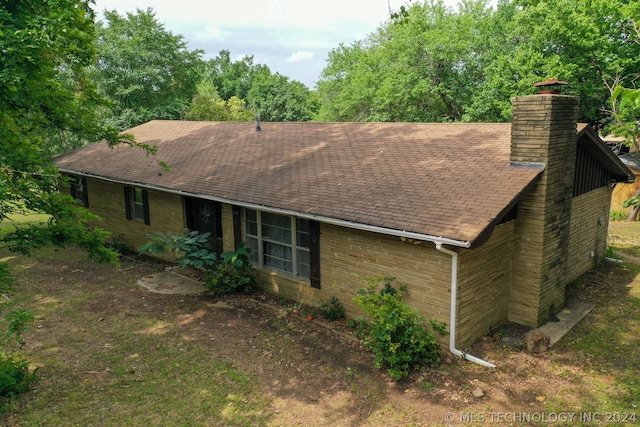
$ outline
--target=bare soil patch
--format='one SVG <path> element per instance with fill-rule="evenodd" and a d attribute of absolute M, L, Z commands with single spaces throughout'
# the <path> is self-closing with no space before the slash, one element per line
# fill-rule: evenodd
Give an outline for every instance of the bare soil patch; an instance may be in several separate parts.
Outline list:
<path fill-rule="evenodd" d="M 92 366 L 90 356 L 120 346 L 105 333 L 115 329 L 141 332 L 141 321 L 147 334 L 163 336 L 187 348 L 227 360 L 255 380 L 261 402 L 266 402 L 255 425 L 309 426 L 470 425 L 478 424 L 529 425 L 525 422 L 508 422 L 515 413 L 572 412 L 634 408 L 637 390 L 625 382 L 629 376 L 638 376 L 637 357 L 605 357 L 596 350 L 585 352 L 579 341 L 604 319 L 598 316 L 639 286 L 634 272 L 621 265 L 607 264 L 582 279 L 572 296 L 595 303 L 597 315 L 590 315 L 546 354 L 534 355 L 521 351 L 517 344 L 528 329 L 509 323 L 464 351 L 496 363 L 497 369 L 489 369 L 448 355 L 442 366 L 417 372 L 407 379 L 396 383 L 372 366 L 372 358 L 346 321 L 332 323 L 316 318 L 317 310 L 259 292 L 217 300 L 203 295 L 156 294 L 136 284 L 139 278 L 165 269 L 163 263 L 124 257 L 120 268 L 89 264 L 81 253 L 70 250 L 65 253 L 9 260 L 25 299 L 21 304 L 32 308 L 37 320 L 27 335 L 22 354 L 40 368 L 41 380 L 30 393 L 13 402 L 11 412 L 0 421 L 6 425 L 35 425 L 30 414 L 39 403 L 39 396 L 56 387 L 86 395 L 87 405 L 92 401 L 91 392 L 111 387 L 113 371 L 123 360 Z M 115 354 L 116 358 L 131 360 L 132 373 L 142 383 L 146 378 L 137 371 L 152 369 L 154 359 L 166 357 L 152 348 L 138 349 L 134 346 Z M 160 412 L 157 425 L 225 425 L 220 421 L 168 423 Z M 99 407 L 104 413 L 102 425 L 115 425 L 108 414 L 116 409 Z M 50 401 L 49 412 L 65 405 L 65 401 Z M 175 399 L 189 400 L 189 396 L 175 396 Z M 613 400 L 602 403 L 603 395 Z"/>

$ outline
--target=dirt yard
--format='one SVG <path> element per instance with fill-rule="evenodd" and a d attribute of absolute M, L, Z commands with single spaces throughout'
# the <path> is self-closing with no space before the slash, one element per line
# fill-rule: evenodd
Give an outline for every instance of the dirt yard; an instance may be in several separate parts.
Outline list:
<path fill-rule="evenodd" d="M 640 333 L 640 286 L 635 269 L 626 264 L 608 263 L 579 280 L 569 296 L 594 303 L 597 309 L 546 354 L 534 355 L 521 351 L 515 344 L 527 329 L 509 324 L 465 350 L 469 353 L 496 363 L 494 370 L 448 356 L 442 366 L 416 373 L 406 380 L 395 382 L 372 366 L 372 357 L 356 338 L 347 321 L 332 323 L 319 320 L 315 310 L 260 293 L 223 299 L 154 293 L 136 284 L 136 279 L 166 266 L 125 257 L 120 268 L 89 264 L 78 251 L 45 253 L 29 259 L 4 254 L 18 280 L 22 305 L 32 308 L 36 320 L 19 352 L 39 368 L 40 379 L 32 392 L 13 401 L 1 422 L 5 425 L 229 425 L 308 426 L 558 425 L 574 425 L 597 412 L 603 414 L 594 420 L 604 422 L 605 414 L 622 413 L 640 425 L 638 337 Z M 224 361 L 246 377 L 251 389 L 227 392 L 222 403 L 206 415 L 205 401 L 213 399 L 217 385 L 208 380 L 207 366 L 200 359 Z M 222 407 L 234 404 L 239 411 L 255 411 L 251 419 L 226 423 Z M 165 359 L 188 357 L 194 354 L 189 372 L 159 367 Z M 617 323 L 621 313 L 628 315 L 625 322 Z M 636 242 L 627 253 L 634 256 Z M 165 354 L 165 345 L 170 345 L 171 355 Z M 593 341 L 600 334 L 603 342 Z"/>

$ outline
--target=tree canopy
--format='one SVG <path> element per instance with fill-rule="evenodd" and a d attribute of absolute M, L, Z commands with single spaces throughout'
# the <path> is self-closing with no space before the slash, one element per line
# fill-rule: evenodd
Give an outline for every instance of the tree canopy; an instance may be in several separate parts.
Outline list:
<path fill-rule="evenodd" d="M 96 260 L 113 260 L 114 254 L 102 246 L 106 233 L 95 226 L 96 217 L 81 209 L 73 199 L 57 192 L 60 176 L 49 157 L 42 153 L 49 137 L 58 132 L 69 132 L 92 141 L 106 139 L 111 145 L 123 142 L 135 144 L 127 135 L 119 135 L 115 129 L 99 125 L 97 108 L 105 103 L 86 77 L 85 69 L 95 61 L 94 35 L 94 16 L 88 1 L 76 0 L 14 0 L 0 2 L 0 49 L 3 53 L 0 57 L 0 224 L 11 215 L 26 210 L 50 215 L 49 223 L 19 229 L 2 239 L 11 249 L 24 253 L 46 244 L 62 245 L 79 244 Z M 60 77 L 62 73 L 73 76 L 74 85 L 65 84 Z"/>
<path fill-rule="evenodd" d="M 105 11 L 105 21 L 97 24 L 97 35 L 96 46 L 98 61 L 92 68 L 92 77 L 100 90 L 110 101 L 110 106 L 105 115 L 104 122 L 121 130 L 127 129 L 153 119 L 180 119 L 187 110 L 196 91 L 196 84 L 200 81 L 204 64 L 201 58 L 203 52 L 199 50 L 190 50 L 181 35 L 174 35 L 158 22 L 152 9 L 143 10 L 137 9 L 136 13 L 121 15 L 115 10 Z"/>
<path fill-rule="evenodd" d="M 561 0 L 553 1 L 501 0 L 495 9 L 488 6 L 485 0 L 469 0 L 461 2 L 457 10 L 446 7 L 442 1 L 432 0 L 414 4 L 395 14 L 376 32 L 363 41 L 337 47 L 331 52 L 318 84 L 318 89 L 322 104 L 319 117 L 324 120 L 393 121 L 509 121 L 511 114 L 510 97 L 533 92 L 532 84 L 550 77 L 556 77 L 570 83 L 567 93 L 580 96 L 580 119 L 597 126 L 605 126 L 611 119 L 608 107 L 611 84 L 629 82 L 636 77 L 640 66 L 640 47 L 637 28 L 629 25 L 629 10 L 636 2 L 629 0 Z"/>

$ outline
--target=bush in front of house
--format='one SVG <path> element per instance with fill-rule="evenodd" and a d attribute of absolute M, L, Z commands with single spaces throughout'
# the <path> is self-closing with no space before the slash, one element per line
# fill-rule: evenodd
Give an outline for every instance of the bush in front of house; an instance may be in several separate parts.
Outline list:
<path fill-rule="evenodd" d="M 201 233 L 185 229 L 183 234 L 164 233 L 160 232 L 153 234 L 149 234 L 150 241 L 142 246 L 139 251 L 139 255 L 147 252 L 155 254 L 163 254 L 168 252 L 176 256 L 175 261 L 179 268 L 205 269 L 211 269 L 216 267 L 217 263 L 217 257 L 208 239 L 211 234 L 210 232 Z"/>
<path fill-rule="evenodd" d="M 321 300 L 319 308 L 321 315 L 326 319 L 331 321 L 335 321 L 346 318 L 346 316 L 344 307 L 341 303 L 337 297 L 334 296 L 328 301 Z"/>
<path fill-rule="evenodd" d="M 379 369 L 385 369 L 392 379 L 398 380 L 407 376 L 415 369 L 425 365 L 436 366 L 441 363 L 441 349 L 432 332 L 426 330 L 423 324 L 425 319 L 407 305 L 401 301 L 402 292 L 406 291 L 406 285 L 400 285 L 399 290 L 394 287 L 395 278 L 387 276 L 371 276 L 364 280 L 365 288 L 360 290 L 354 300 L 366 314 L 372 317 L 368 332 L 367 343 L 374 355 L 375 366 Z M 443 324 L 436 322 L 431 322 L 439 333 L 446 334 L 446 328 Z"/>
<path fill-rule="evenodd" d="M 250 263 L 248 255 L 251 251 L 241 243 L 236 251 L 232 251 L 223 253 L 216 267 L 208 271 L 202 279 L 204 282 L 209 294 L 213 296 L 218 296 L 231 294 L 246 291 L 253 287 L 256 283 L 254 267 Z"/>

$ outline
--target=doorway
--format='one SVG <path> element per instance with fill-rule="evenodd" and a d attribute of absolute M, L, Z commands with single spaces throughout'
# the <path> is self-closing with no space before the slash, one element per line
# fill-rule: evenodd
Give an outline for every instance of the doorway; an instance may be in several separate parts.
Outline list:
<path fill-rule="evenodd" d="M 200 233 L 210 232 L 211 234 L 208 239 L 219 258 L 223 250 L 222 239 L 221 206 L 219 202 L 203 199 L 191 197 L 184 197 L 184 201 L 186 221 L 186 225 L 189 230 L 196 231 Z"/>

